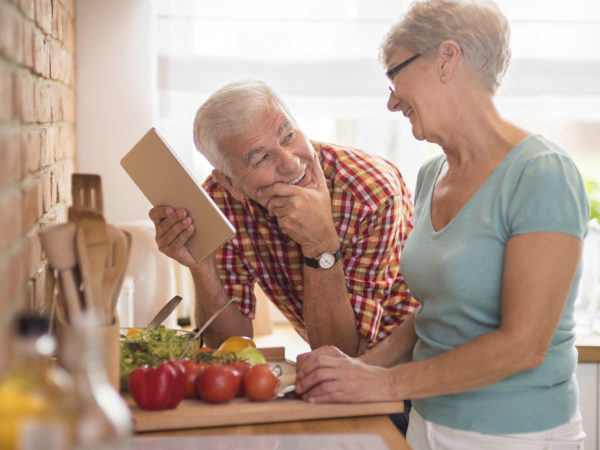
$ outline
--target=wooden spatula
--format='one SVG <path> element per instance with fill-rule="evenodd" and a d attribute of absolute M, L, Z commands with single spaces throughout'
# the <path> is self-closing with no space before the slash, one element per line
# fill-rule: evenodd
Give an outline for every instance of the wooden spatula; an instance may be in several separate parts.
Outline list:
<path fill-rule="evenodd" d="M 108 249 L 107 254 L 107 262 L 103 277 L 103 294 L 104 296 L 103 303 L 106 309 L 106 316 L 109 320 L 110 325 L 114 320 L 114 313 L 119 292 L 123 279 L 129 255 L 129 242 L 124 232 L 113 225 L 107 224 Z"/>
<path fill-rule="evenodd" d="M 111 323 L 111 318 L 105 316 L 108 307 L 104 305 L 103 282 L 104 271 L 106 266 L 108 247 L 108 237 L 106 223 L 103 216 L 103 205 L 100 176 L 88 174 L 72 174 L 72 189 L 73 205 L 69 209 L 69 221 L 74 223 L 78 226 L 77 241 L 76 239 L 81 272 L 83 280 L 87 307 L 93 309 L 99 320 L 107 324 Z"/>

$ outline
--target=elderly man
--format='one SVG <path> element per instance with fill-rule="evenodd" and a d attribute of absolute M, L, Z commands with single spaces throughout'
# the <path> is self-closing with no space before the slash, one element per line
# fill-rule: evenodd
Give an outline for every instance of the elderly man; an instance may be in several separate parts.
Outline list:
<path fill-rule="evenodd" d="M 212 256 L 200 262 L 194 260 L 184 245 L 194 231 L 202 232 L 202 223 L 193 224 L 186 210 L 162 206 L 153 208 L 149 214 L 156 227 L 156 241 L 161 251 L 190 268 L 196 289 L 196 319 L 199 325 L 230 298 L 235 298 L 236 307 L 227 307 L 204 334 L 207 345 L 215 346 L 231 335 L 252 335 L 252 318 L 256 309 L 253 288 L 255 281 L 313 349 L 326 344 L 335 345 L 349 355 L 360 354 L 386 336 L 419 306 L 407 289 L 400 271 L 400 254 L 412 224 L 412 199 L 398 170 L 389 162 L 354 149 L 310 141 L 304 135 L 283 102 L 273 90 L 261 81 L 244 81 L 227 85 L 215 92 L 198 110 L 194 124 L 194 144 L 215 168 L 204 184 L 205 189 L 236 228 L 236 235 Z"/>

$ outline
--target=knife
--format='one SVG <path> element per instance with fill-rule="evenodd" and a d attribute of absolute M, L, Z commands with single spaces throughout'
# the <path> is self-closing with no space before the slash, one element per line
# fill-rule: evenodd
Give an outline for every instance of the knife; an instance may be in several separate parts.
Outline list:
<path fill-rule="evenodd" d="M 194 335 L 188 342 L 188 343 L 181 355 L 176 359 L 178 360 L 182 359 L 189 349 L 191 345 L 193 340 L 197 340 L 206 329 L 228 305 L 232 303 L 234 299 L 232 297 L 214 313 L 209 318 L 203 325 Z"/>

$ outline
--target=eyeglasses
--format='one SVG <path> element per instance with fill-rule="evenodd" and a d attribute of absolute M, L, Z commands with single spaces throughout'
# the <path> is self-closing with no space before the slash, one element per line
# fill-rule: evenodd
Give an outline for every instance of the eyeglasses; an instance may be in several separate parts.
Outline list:
<path fill-rule="evenodd" d="M 393 83 L 395 75 L 401 70 L 405 67 L 423 54 L 424 53 L 418 53 L 395 66 L 391 69 L 386 72 L 386 75 L 391 83 Z"/>
<path fill-rule="evenodd" d="M 390 83 L 390 90 L 394 93 L 394 78 L 397 73 L 409 64 L 421 56 L 433 49 L 439 46 L 439 44 L 434 45 L 428 48 L 424 51 L 416 54 L 395 66 L 386 72 L 386 75 Z"/>

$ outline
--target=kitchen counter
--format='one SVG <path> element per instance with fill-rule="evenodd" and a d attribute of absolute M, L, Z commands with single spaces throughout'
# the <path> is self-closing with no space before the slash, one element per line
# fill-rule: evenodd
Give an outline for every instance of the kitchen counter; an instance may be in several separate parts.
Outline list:
<path fill-rule="evenodd" d="M 406 442 L 403 436 L 391 421 L 387 415 L 316 420 L 217 427 L 162 431 L 138 433 L 134 439 L 134 449 L 141 448 L 147 449 L 156 448 L 148 445 L 155 438 L 162 439 L 166 438 L 185 437 L 189 440 L 195 439 L 194 444 L 209 444 L 210 437 L 218 437 L 222 448 L 242 448 L 222 446 L 228 438 L 234 443 L 238 436 L 244 436 L 244 448 L 253 449 L 275 449 L 279 448 L 300 449 L 363 449 L 376 450 L 388 448 L 402 450 L 410 450 L 410 446 Z M 281 446 L 286 440 L 295 442 L 294 446 Z M 185 448 L 196 448 L 191 445 Z"/>
<path fill-rule="evenodd" d="M 600 362 L 600 333 L 592 333 L 590 334 L 578 334 L 576 338 L 576 346 L 578 350 L 578 362 Z"/>

